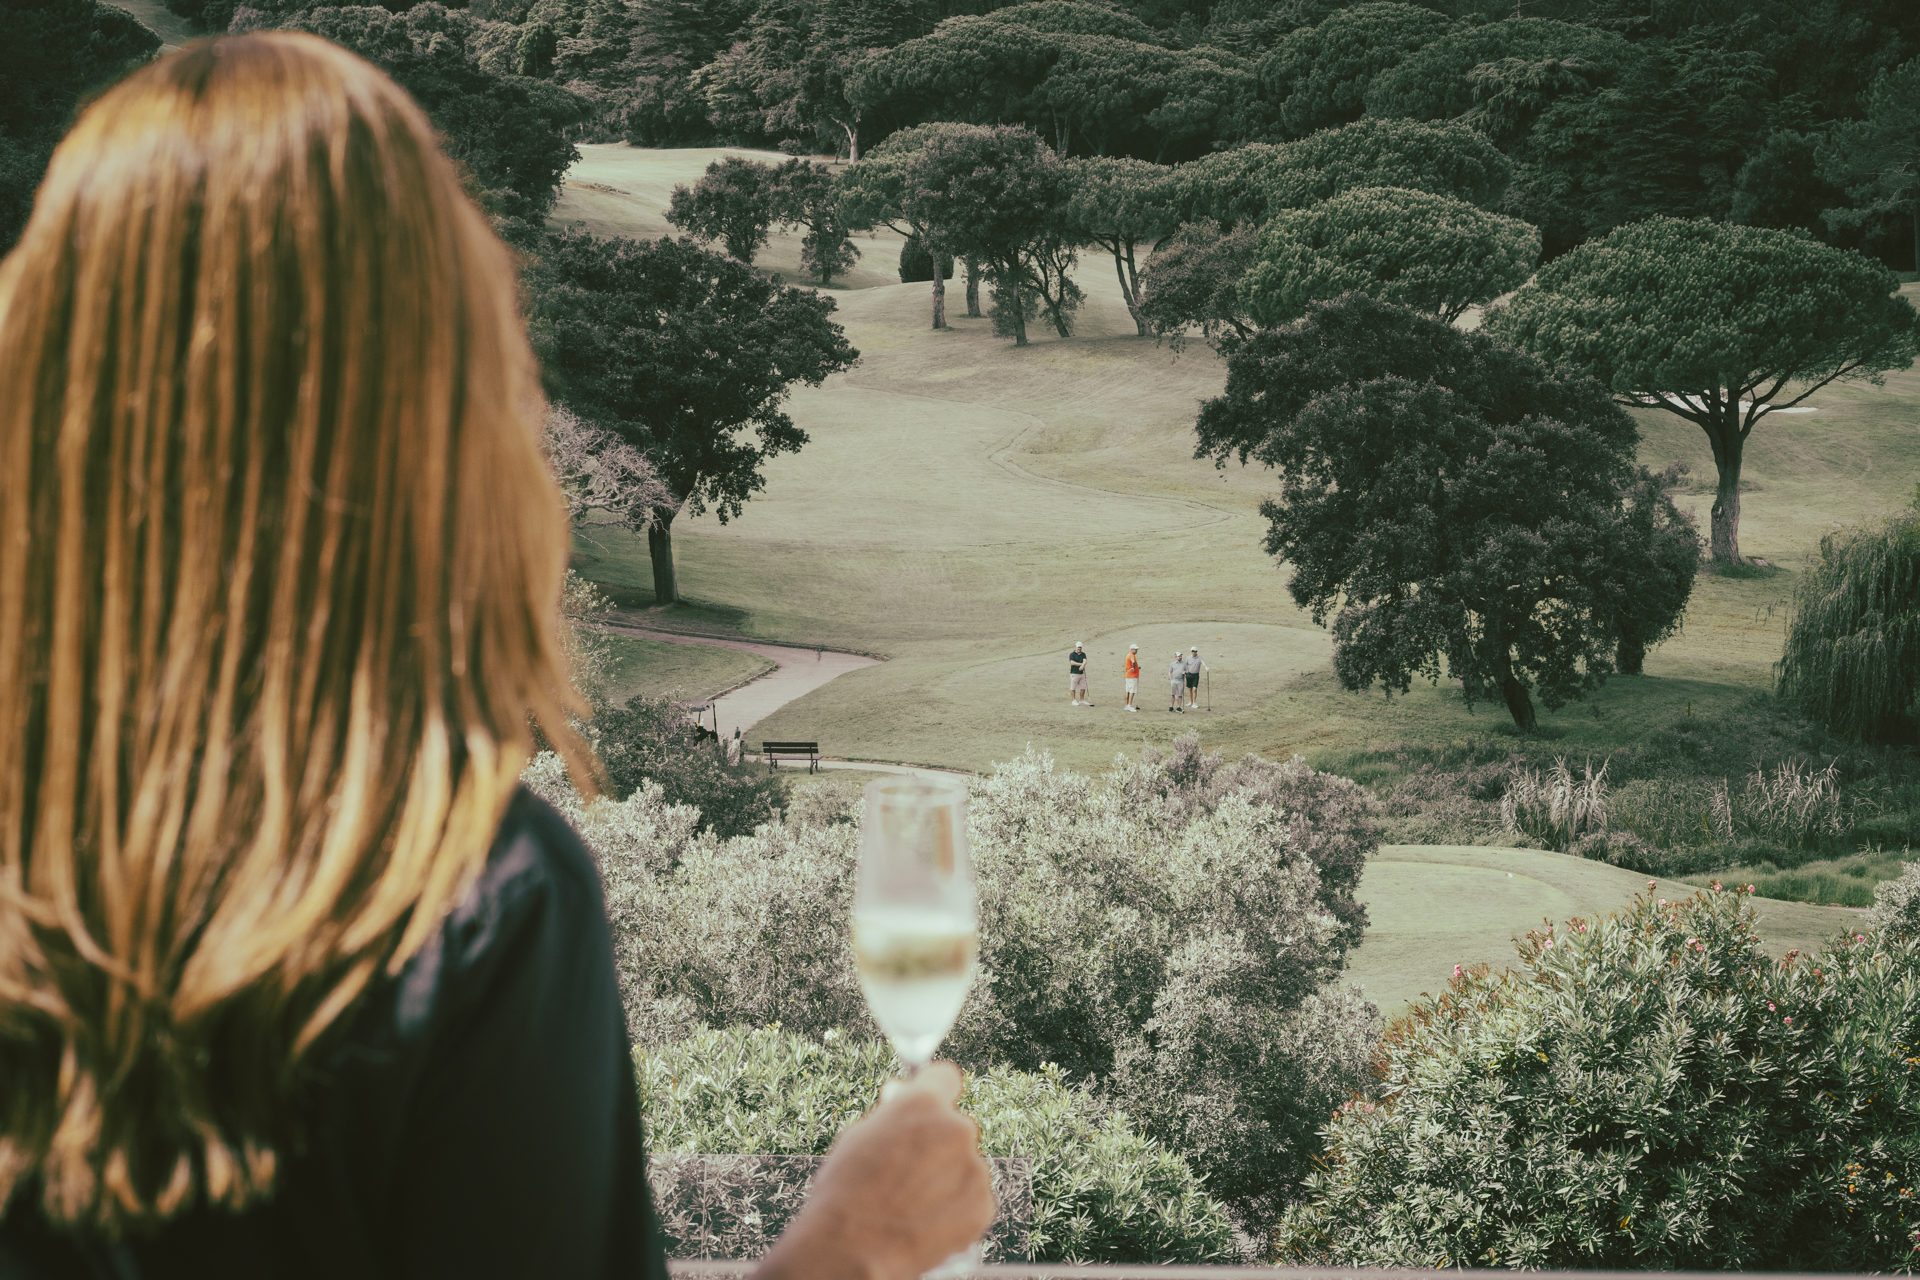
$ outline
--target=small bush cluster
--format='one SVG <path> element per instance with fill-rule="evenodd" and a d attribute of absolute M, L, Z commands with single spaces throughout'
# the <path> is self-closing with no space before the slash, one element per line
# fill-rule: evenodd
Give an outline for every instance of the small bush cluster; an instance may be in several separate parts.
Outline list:
<path fill-rule="evenodd" d="M 1909 1270 L 1920 1247 L 1920 1050 L 1920 944 L 1895 932 L 1843 935 L 1815 955 L 1771 960 L 1761 948 L 1746 893 L 1713 889 L 1671 902 L 1650 889 L 1630 909 L 1596 922 L 1576 920 L 1530 932 L 1521 944 L 1518 971 L 1468 970 L 1389 1029 L 1379 1052 L 1380 1098 L 1344 1104 L 1328 1123 L 1326 1165 L 1309 1183 L 1310 1200 L 1286 1212 L 1277 1239 L 1292 1259 L 1341 1265 L 1790 1270 Z"/>
<path fill-rule="evenodd" d="M 1142 1131 L 1185 1157 L 1245 1222 L 1260 1219 L 1284 1201 L 1319 1149 L 1314 1129 L 1325 1110 L 1369 1082 L 1365 1064 L 1379 1025 L 1377 1011 L 1337 980 L 1366 919 L 1352 892 L 1379 835 L 1363 789 L 1303 765 L 1203 755 L 1191 734 L 1168 757 L 1150 753 L 1094 779 L 1062 770 L 1033 752 L 974 785 L 970 806 L 971 842 L 980 892 L 980 975 L 944 1051 L 969 1068 L 1037 1071 L 1050 1062 L 1130 1114 Z M 857 816 L 824 797 L 803 821 L 774 822 L 723 842 L 653 786 L 619 800 L 564 804 L 600 857 L 633 1039 L 652 1049 L 689 1035 L 695 1027 L 780 1024 L 815 1039 L 836 1028 L 878 1039 L 859 992 L 847 939 L 851 876 L 859 843 Z M 544 794 L 565 783 L 544 756 L 528 776 Z"/>
<path fill-rule="evenodd" d="M 1897 877 L 1882 882 L 1877 888 L 1873 905 L 1866 918 L 1867 927 L 1886 936 L 1902 939 L 1920 939 L 1920 861 L 1905 864 Z"/>
<path fill-rule="evenodd" d="M 1080 1263 L 1208 1263 L 1238 1260 L 1228 1216 L 1180 1156 L 1134 1130 L 1127 1118 L 1086 1087 L 1069 1084 L 1056 1066 L 1026 1073 L 1002 1066 L 972 1075 L 959 1105 L 980 1124 L 984 1155 L 1032 1158 L 1034 1202 L 1024 1261 Z M 678 1043 L 634 1054 L 651 1151 L 658 1152 L 823 1155 L 839 1132 L 871 1106 L 895 1064 L 886 1042 L 851 1038 L 831 1029 L 818 1042 L 776 1027 L 699 1031 Z"/>
<path fill-rule="evenodd" d="M 788 801 L 786 784 L 779 776 L 747 765 L 728 766 L 722 747 L 669 699 L 642 696 L 631 698 L 623 707 L 599 710 L 589 729 L 614 797 L 625 800 L 647 781 L 659 785 L 668 804 L 692 805 L 700 810 L 699 826 L 723 839 L 751 833 L 757 826 L 773 821 Z"/>

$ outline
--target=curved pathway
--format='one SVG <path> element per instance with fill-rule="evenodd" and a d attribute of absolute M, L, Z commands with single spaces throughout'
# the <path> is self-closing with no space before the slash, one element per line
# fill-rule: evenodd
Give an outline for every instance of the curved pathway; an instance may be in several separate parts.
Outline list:
<path fill-rule="evenodd" d="M 669 643 L 728 648 L 752 653 L 777 663 L 774 669 L 714 698 L 721 737 L 733 736 L 736 729 L 744 736 L 759 722 L 784 705 L 822 686 L 842 674 L 876 664 L 878 659 L 838 651 L 693 635 L 612 622 L 600 624 L 599 630 Z"/>

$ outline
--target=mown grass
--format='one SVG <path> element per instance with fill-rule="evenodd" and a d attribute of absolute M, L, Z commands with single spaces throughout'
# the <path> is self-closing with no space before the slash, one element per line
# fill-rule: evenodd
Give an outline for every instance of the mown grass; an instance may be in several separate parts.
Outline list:
<path fill-rule="evenodd" d="M 1794 580 L 1828 529 L 1904 505 L 1920 472 L 1920 373 L 1908 369 L 1874 385 L 1831 387 L 1811 399 L 1817 413 L 1762 419 L 1747 446 L 1741 544 L 1770 570 L 1701 576 L 1678 636 L 1650 653 L 1645 676 L 1613 679 L 1588 701 L 1542 712 L 1542 733 L 1520 739 L 1499 705 L 1465 706 L 1455 688 L 1417 686 L 1405 696 L 1342 692 L 1332 674 L 1328 638 L 1287 596 L 1285 571 L 1262 552 L 1259 504 L 1277 486 L 1270 472 L 1192 458 L 1195 409 L 1224 384 L 1224 364 L 1201 344 L 1179 353 L 1135 335 L 1104 257 L 1085 255 L 1076 277 L 1089 296 L 1071 340 L 1034 325 L 1032 346 L 1017 350 L 964 312 L 959 288 L 949 291 L 951 330 L 928 329 L 926 284 L 836 290 L 840 320 L 864 358 L 853 371 L 792 395 L 790 411 L 812 440 L 766 466 L 766 487 L 733 523 L 683 516 L 674 532 L 686 613 L 756 637 L 877 652 L 891 660 L 834 681 L 762 722 L 766 736 L 830 739 L 844 755 L 984 770 L 1035 745 L 1073 768 L 1092 770 L 1197 727 L 1206 748 L 1284 757 L 1294 752 L 1387 792 L 1455 757 L 1639 761 L 1643 776 L 1741 776 L 1756 755 L 1793 749 L 1766 707 Z M 706 155 L 598 149 L 580 172 L 636 194 L 609 208 L 630 221 L 707 161 Z M 1691 467 L 1683 503 L 1705 524 L 1714 473 L 1706 437 L 1690 422 L 1640 410 L 1643 462 Z M 581 570 L 631 606 L 646 604 L 651 580 L 643 542 L 606 536 Z M 1158 676 L 1172 648 L 1198 644 L 1212 667 L 1212 712 L 1169 716 Z M 1067 706 L 1064 654 L 1083 639 L 1095 656 L 1092 710 Z M 1145 654 L 1140 714 L 1120 711 L 1119 658 L 1136 641 Z M 1396 834 L 1436 844 L 1462 842 L 1445 813 L 1418 832 L 1409 812 Z"/>
<path fill-rule="evenodd" d="M 774 664 L 759 655 L 727 648 L 656 641 L 634 636 L 608 635 L 611 662 L 610 700 L 617 705 L 636 695 L 667 696 L 679 700 L 707 699 L 773 668 Z"/>

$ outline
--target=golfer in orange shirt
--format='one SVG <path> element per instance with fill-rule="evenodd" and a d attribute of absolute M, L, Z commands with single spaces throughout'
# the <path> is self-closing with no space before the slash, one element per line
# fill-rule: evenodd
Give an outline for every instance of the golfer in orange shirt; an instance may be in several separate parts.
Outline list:
<path fill-rule="evenodd" d="M 1138 711 L 1135 702 L 1140 674 L 1140 666 L 1138 656 L 1138 644 L 1130 646 L 1125 659 L 1125 689 L 1124 710 L 1129 711 Z"/>

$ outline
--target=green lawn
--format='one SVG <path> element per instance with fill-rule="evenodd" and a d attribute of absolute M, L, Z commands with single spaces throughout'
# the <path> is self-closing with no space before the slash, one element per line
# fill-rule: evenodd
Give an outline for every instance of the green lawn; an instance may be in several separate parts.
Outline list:
<path fill-rule="evenodd" d="M 1421 994 L 1442 991 L 1455 965 L 1487 963 L 1501 969 L 1515 961 L 1512 938 L 1547 919 L 1559 923 L 1576 916 L 1591 917 L 1622 908 L 1647 887 L 1648 877 L 1602 863 L 1536 850 L 1441 846 L 1386 846 L 1368 864 L 1357 896 L 1368 905 L 1370 921 L 1362 946 L 1350 955 L 1349 977 L 1391 1018 Z M 1812 949 L 1823 939 L 1858 922 L 1860 914 L 1842 908 L 1755 897 L 1761 936 L 1769 954 L 1780 956 L 1790 948 Z M 1657 882 L 1656 895 L 1677 898 L 1692 894 L 1694 886 L 1677 881 Z"/>
<path fill-rule="evenodd" d="M 617 705 L 636 695 L 669 696 L 679 700 L 707 699 L 773 668 L 773 663 L 755 654 L 727 648 L 678 644 L 632 636 L 608 635 L 612 653 L 611 700 Z"/>

